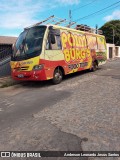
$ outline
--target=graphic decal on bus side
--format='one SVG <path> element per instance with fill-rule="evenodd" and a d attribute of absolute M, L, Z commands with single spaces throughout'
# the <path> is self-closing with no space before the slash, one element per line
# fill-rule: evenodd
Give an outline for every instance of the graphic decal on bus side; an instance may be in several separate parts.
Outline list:
<path fill-rule="evenodd" d="M 85 35 L 81 34 L 80 36 L 80 34 L 76 34 L 75 32 L 75 34 L 68 32 L 62 32 L 61 34 L 61 38 L 63 50 L 64 57 L 65 61 L 68 65 L 69 70 L 74 70 L 75 73 L 77 71 L 81 69 L 79 68 L 85 68 L 83 69 L 87 68 L 86 69 L 91 67 L 92 62 L 91 49 L 87 48 L 87 43 Z M 93 52 L 94 54 L 96 53 L 94 52 Z"/>
<path fill-rule="evenodd" d="M 63 51 L 65 59 L 66 62 L 69 63 L 76 60 L 84 60 L 89 57 L 90 57 L 90 50 L 88 49 L 87 48 L 86 40 L 84 34 L 83 36 L 75 34 L 73 35 L 72 33 L 68 33 L 68 34 L 64 32 L 62 32 L 61 37 L 62 41 Z"/>

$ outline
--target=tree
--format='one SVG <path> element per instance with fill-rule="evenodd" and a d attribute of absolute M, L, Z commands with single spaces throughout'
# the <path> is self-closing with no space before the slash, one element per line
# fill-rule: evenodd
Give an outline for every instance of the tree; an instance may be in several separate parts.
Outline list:
<path fill-rule="evenodd" d="M 120 46 L 120 20 L 112 20 L 106 23 L 100 28 L 99 29 L 103 31 L 103 36 L 104 34 L 106 38 L 106 42 L 109 43 L 115 43 L 116 46 Z"/>

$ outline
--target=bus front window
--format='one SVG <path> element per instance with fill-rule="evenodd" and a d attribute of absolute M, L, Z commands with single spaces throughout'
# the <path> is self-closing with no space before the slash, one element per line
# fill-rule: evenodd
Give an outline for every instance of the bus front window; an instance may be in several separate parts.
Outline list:
<path fill-rule="evenodd" d="M 45 26 L 37 26 L 30 28 L 25 30 L 25 31 L 21 33 L 16 42 L 13 55 L 12 58 L 12 60 L 22 60 L 35 57 L 36 56 L 40 55 L 42 48 L 42 44 L 44 35 L 46 28 Z"/>

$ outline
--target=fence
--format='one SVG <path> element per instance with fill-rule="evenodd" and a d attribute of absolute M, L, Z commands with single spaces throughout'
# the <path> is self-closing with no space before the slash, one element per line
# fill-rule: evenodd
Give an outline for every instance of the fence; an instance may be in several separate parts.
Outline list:
<path fill-rule="evenodd" d="M 4 44 L 2 45 L 0 45 L 0 61 L 1 61 L 7 57 L 11 56 L 12 52 L 12 45 L 8 45 Z"/>
<path fill-rule="evenodd" d="M 12 45 L 1 44 L 0 47 L 0 77 L 2 77 L 10 75 L 11 71 L 10 66 L 10 59 L 12 52 Z"/>

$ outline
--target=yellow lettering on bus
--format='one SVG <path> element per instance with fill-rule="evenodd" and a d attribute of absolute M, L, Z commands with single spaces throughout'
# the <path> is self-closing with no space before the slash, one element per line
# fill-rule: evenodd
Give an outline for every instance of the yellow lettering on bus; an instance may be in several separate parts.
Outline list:
<path fill-rule="evenodd" d="M 76 59 L 81 59 L 81 53 L 79 49 L 77 47 L 76 49 Z"/>
<path fill-rule="evenodd" d="M 64 49 L 64 53 L 65 59 L 68 63 L 70 61 L 70 57 L 69 50 L 68 49 Z"/>
<path fill-rule="evenodd" d="M 81 52 L 81 58 L 83 59 L 87 58 L 86 57 L 85 49 L 82 49 Z"/>
<path fill-rule="evenodd" d="M 76 56 L 75 49 L 73 48 L 70 49 L 70 54 L 71 60 L 75 60 Z"/>
<path fill-rule="evenodd" d="M 80 44 L 78 40 L 78 35 L 74 35 L 75 40 L 76 44 L 76 47 L 80 47 Z"/>
<path fill-rule="evenodd" d="M 68 37 L 68 42 L 71 48 L 73 45 L 73 44 L 71 40 L 71 34 L 69 32 Z"/>
<path fill-rule="evenodd" d="M 83 46 L 83 47 L 87 47 L 87 45 L 85 36 L 82 36 Z"/>
<path fill-rule="evenodd" d="M 72 46 L 75 47 L 76 45 L 75 38 L 73 34 L 71 34 L 71 36 Z"/>
<path fill-rule="evenodd" d="M 90 50 L 88 49 L 86 50 L 87 56 L 88 57 L 92 56 L 91 55 Z"/>
<path fill-rule="evenodd" d="M 66 44 L 68 40 L 67 38 L 67 34 L 63 32 L 61 38 L 62 36 L 62 44 L 63 48 L 66 48 Z"/>

